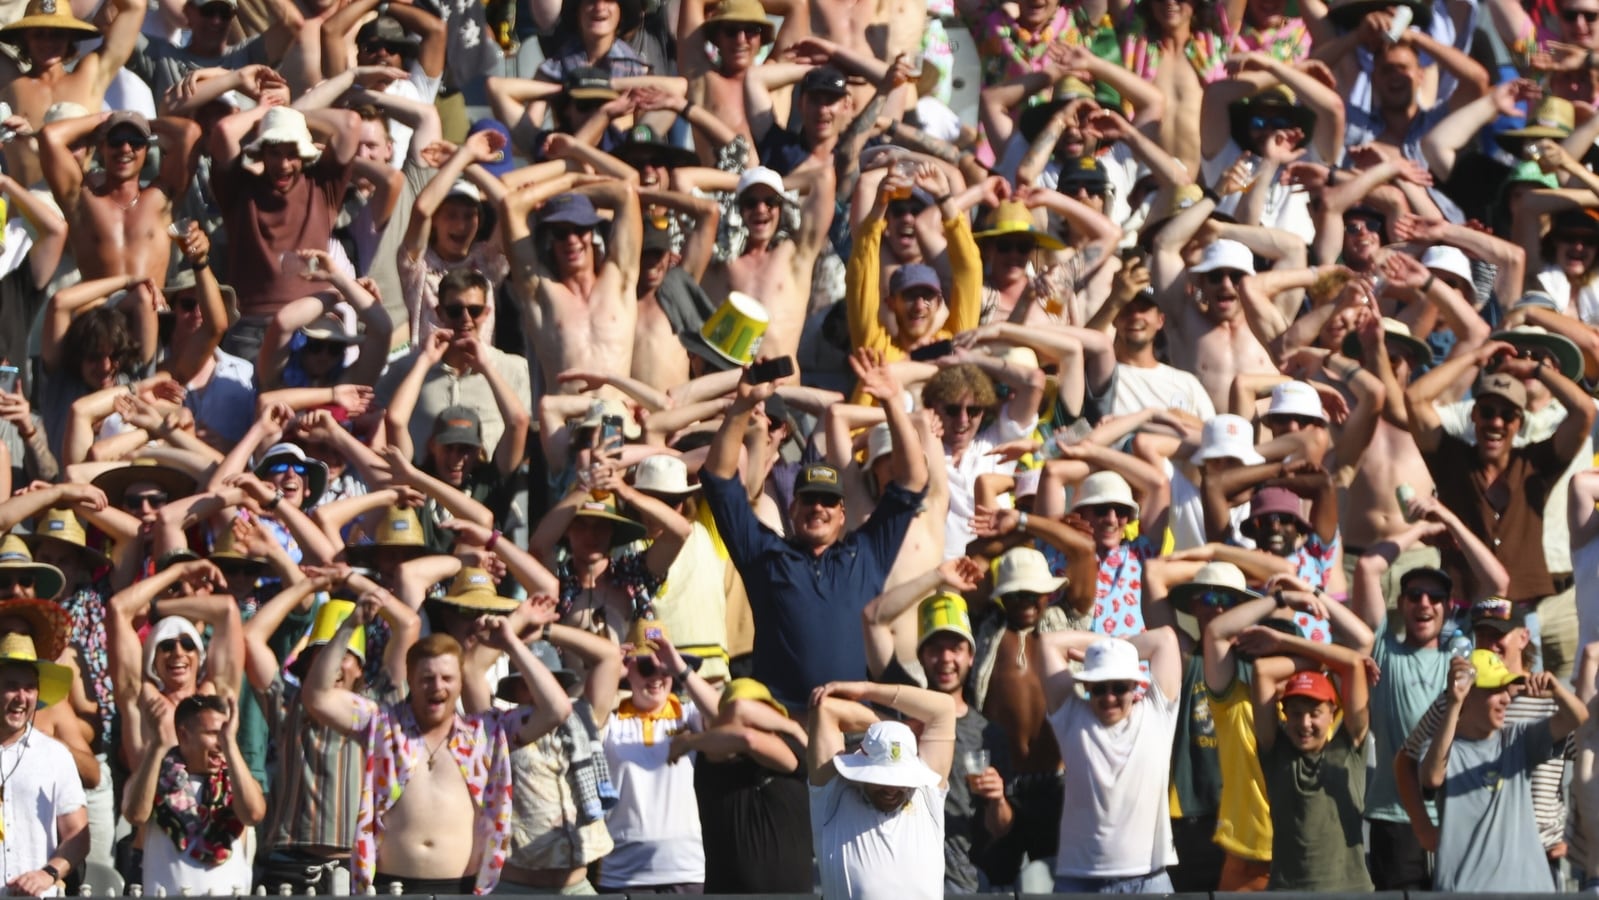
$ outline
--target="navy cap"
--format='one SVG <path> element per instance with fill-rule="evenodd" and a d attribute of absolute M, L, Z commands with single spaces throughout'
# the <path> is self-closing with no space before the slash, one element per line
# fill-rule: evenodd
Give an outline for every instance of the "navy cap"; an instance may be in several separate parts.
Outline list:
<path fill-rule="evenodd" d="M 814 68 L 807 72 L 800 82 L 800 93 L 822 92 L 840 95 L 848 93 L 847 80 L 844 74 L 837 69 L 829 65 L 822 65 Z"/>
<path fill-rule="evenodd" d="M 803 494 L 819 494 L 843 497 L 844 492 L 838 470 L 831 465 L 821 464 L 812 464 L 802 468 L 795 481 L 794 494 L 797 497 Z"/>
<path fill-rule="evenodd" d="M 916 287 L 928 287 L 938 292 L 941 297 L 943 293 L 942 284 L 936 271 L 931 267 L 921 263 L 910 263 L 902 266 L 894 272 L 890 280 L 889 291 L 890 295 L 898 295 Z"/>
<path fill-rule="evenodd" d="M 1062 165 L 1058 183 L 1062 185 L 1075 184 L 1087 184 L 1106 186 L 1109 182 L 1108 170 L 1100 160 L 1091 156 L 1084 156 L 1066 163 Z"/>
<path fill-rule="evenodd" d="M 586 195 L 575 193 L 567 193 L 553 197 L 545 203 L 541 210 L 540 221 L 541 225 L 568 224 L 590 228 L 594 227 L 602 221 L 591 201 Z"/>
<path fill-rule="evenodd" d="M 492 118 L 484 118 L 473 122 L 469 129 L 469 135 L 484 132 L 496 132 L 502 136 L 504 143 L 499 159 L 479 164 L 491 174 L 499 179 L 515 169 L 516 165 L 512 158 L 512 142 L 509 127 Z"/>

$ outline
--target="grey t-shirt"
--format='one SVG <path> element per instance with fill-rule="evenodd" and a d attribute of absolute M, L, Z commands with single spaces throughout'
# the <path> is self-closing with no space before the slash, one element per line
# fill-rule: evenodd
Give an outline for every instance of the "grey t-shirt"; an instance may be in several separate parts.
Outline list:
<path fill-rule="evenodd" d="M 1555 890 L 1533 815 L 1531 780 L 1534 767 L 1555 755 L 1549 718 L 1529 723 L 1509 723 L 1484 740 L 1455 739 L 1450 749 L 1444 785 L 1439 792 L 1440 832 L 1433 886 L 1433 891 L 1541 893 Z"/>
<path fill-rule="evenodd" d="M 1399 799 L 1391 762 L 1433 700 L 1446 685 L 1449 654 L 1435 647 L 1413 648 L 1387 633 L 1385 624 L 1376 631 L 1380 636 L 1373 654 L 1383 676 L 1371 693 L 1371 730 L 1375 745 L 1377 762 L 1369 773 L 1365 812 L 1367 819 L 1392 822 L 1408 822 L 1408 817 Z"/>
<path fill-rule="evenodd" d="M 272 65 L 264 40 L 258 36 L 248 39 L 220 56 L 204 56 L 157 38 L 152 38 L 141 34 L 125 67 L 147 83 L 158 98 L 171 87 L 181 82 L 191 72 L 201 68 L 214 67 L 236 70 L 252 64 Z"/>

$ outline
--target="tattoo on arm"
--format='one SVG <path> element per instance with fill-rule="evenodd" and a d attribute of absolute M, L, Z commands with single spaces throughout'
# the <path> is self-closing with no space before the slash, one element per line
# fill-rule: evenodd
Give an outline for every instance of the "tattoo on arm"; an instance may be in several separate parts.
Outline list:
<path fill-rule="evenodd" d="M 886 94 L 880 91 L 875 94 L 862 111 L 851 123 L 837 143 L 835 153 L 836 195 L 840 197 L 852 196 L 859 177 L 859 156 L 866 133 L 873 127 L 887 99 Z"/>
<path fill-rule="evenodd" d="M 1047 163 L 1063 133 L 1066 123 L 1064 117 L 1056 116 L 1051 118 L 1033 141 L 1018 168 L 1018 172 L 1040 172 Z"/>
<path fill-rule="evenodd" d="M 940 138 L 935 137 L 913 126 L 899 123 L 893 131 L 894 142 L 911 150 L 934 157 L 951 165 L 958 165 L 961 158 L 961 151 L 953 144 Z"/>

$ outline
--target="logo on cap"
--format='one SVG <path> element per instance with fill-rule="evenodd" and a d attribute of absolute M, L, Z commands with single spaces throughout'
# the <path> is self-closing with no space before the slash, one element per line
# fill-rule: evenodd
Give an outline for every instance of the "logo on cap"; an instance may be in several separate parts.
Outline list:
<path fill-rule="evenodd" d="M 838 477 L 836 472 L 829 467 L 823 466 L 814 466 L 807 470 L 806 481 L 812 483 L 816 483 L 837 484 Z"/>
<path fill-rule="evenodd" d="M 890 743 L 889 752 L 890 759 L 897 762 L 902 758 L 902 745 L 898 742 Z"/>
<path fill-rule="evenodd" d="M 1488 597 L 1475 604 L 1472 610 L 1474 616 L 1481 619 L 1491 619 L 1507 621 L 1511 619 L 1513 606 L 1508 599 L 1497 597 Z"/>
<path fill-rule="evenodd" d="M 391 525 L 392 529 L 396 531 L 409 530 L 409 522 L 403 519 L 394 521 Z"/>

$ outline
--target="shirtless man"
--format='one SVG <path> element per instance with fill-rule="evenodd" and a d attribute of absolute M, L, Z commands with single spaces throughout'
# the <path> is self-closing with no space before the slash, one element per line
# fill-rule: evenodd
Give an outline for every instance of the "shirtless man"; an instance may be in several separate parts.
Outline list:
<path fill-rule="evenodd" d="M 720 212 L 711 204 L 706 217 L 699 220 L 694 231 L 685 238 L 680 257 L 672 252 L 670 231 L 651 220 L 644 225 L 637 292 L 638 306 L 633 348 L 631 377 L 663 392 L 686 383 L 691 377 L 689 355 L 678 333 L 697 330 L 715 309 L 699 283 L 708 264 Z"/>
<path fill-rule="evenodd" d="M 706 0 L 687 0 L 681 4 L 677 28 L 679 55 L 679 73 L 688 79 L 688 100 L 703 107 L 747 141 L 753 164 L 755 140 L 747 120 L 745 104 L 745 80 L 757 63 L 757 57 L 762 45 L 773 41 L 775 30 L 759 0 L 720 0 L 711 16 L 705 16 Z M 713 151 L 701 143 L 701 162 L 714 166 Z M 715 46 L 719 62 L 714 64 L 704 48 L 707 42 Z"/>
<path fill-rule="evenodd" d="M 833 215 L 835 175 L 830 165 L 810 167 L 815 179 L 799 208 L 799 227 L 794 235 L 779 232 L 785 203 L 791 202 L 784 192 L 784 180 L 773 170 L 763 167 L 750 168 L 739 179 L 735 193 L 747 232 L 743 255 L 712 267 L 707 274 L 705 288 L 712 300 L 720 302 L 732 291 L 740 291 L 761 301 L 771 318 L 762 345 L 762 353 L 771 358 L 795 355 L 808 309 L 816 259 L 824 244 Z"/>
<path fill-rule="evenodd" d="M 1152 82 L 1165 98 L 1167 114 L 1159 122 L 1157 143 L 1185 165 L 1190 172 L 1198 172 L 1200 160 L 1200 119 L 1205 86 L 1193 64 L 1188 62 L 1186 50 L 1194 38 L 1192 27 L 1196 8 L 1195 4 L 1180 2 L 1159 2 L 1145 5 L 1138 13 L 1146 18 L 1151 43 L 1159 48 L 1160 64 L 1154 69 Z"/>
<path fill-rule="evenodd" d="M 536 394 L 557 390 L 557 374 L 571 368 L 607 372 L 631 372 L 638 308 L 637 293 L 642 235 L 642 218 L 637 186 L 623 180 L 603 179 L 573 190 L 573 176 L 562 176 L 547 182 L 510 191 L 502 202 L 503 230 L 526 342 L 539 361 L 543 387 Z M 596 203 L 614 210 L 603 262 L 595 256 L 593 229 L 603 221 L 595 209 Z M 537 237 L 528 226 L 528 214 L 542 206 Z"/>
<path fill-rule="evenodd" d="M 559 726 L 571 714 L 572 704 L 557 680 L 519 638 L 509 617 L 485 616 L 477 620 L 474 641 L 508 653 L 532 694 L 533 705 L 466 715 L 455 712 L 462 689 L 462 645 L 448 634 L 432 634 L 413 645 L 406 656 L 407 699 L 384 707 L 336 684 L 353 631 L 375 619 L 380 601 L 375 594 L 364 595 L 313 663 L 303 690 L 304 703 L 317 721 L 349 737 L 368 742 L 367 778 L 372 781 L 363 792 L 353 857 L 356 894 L 375 886 L 380 894 L 401 883 L 410 891 L 487 894 L 496 888 L 510 843 L 511 789 L 508 748 L 532 743 Z"/>
<path fill-rule="evenodd" d="M 237 696 L 243 669 L 243 632 L 237 601 L 226 593 L 210 593 L 213 587 L 221 590 L 227 581 L 219 569 L 207 560 L 177 562 L 115 594 L 110 600 L 107 618 L 108 661 L 122 730 L 121 749 L 125 764 L 132 768 L 142 760 L 149 737 L 144 726 L 145 718 L 170 719 L 180 700 L 198 693 Z M 214 628 L 209 646 L 202 643 L 196 621 Z M 135 622 L 140 619 L 152 627 L 142 642 Z M 173 597 L 173 587 L 183 592 Z"/>
<path fill-rule="evenodd" d="M 199 125 L 186 119 L 148 119 L 136 112 L 116 112 L 57 121 L 45 127 L 40 135 L 41 162 L 47 182 L 68 223 L 71 249 L 86 279 L 123 275 L 152 279 L 155 284 L 165 284 L 172 240 L 168 231 L 174 205 L 179 202 L 190 184 L 197 160 L 194 150 L 201 133 Z M 87 175 L 71 149 L 97 132 L 103 171 Z M 159 141 L 163 148 L 159 177 L 146 187 L 138 180 L 152 143 Z"/>
<path fill-rule="evenodd" d="M 0 98 L 35 129 L 44 127 L 46 111 L 57 102 L 73 102 L 89 110 L 100 110 L 106 91 L 117 72 L 126 65 L 138 39 L 148 0 L 111 0 L 117 14 L 105 33 L 102 45 L 79 59 L 69 72 L 67 65 L 75 54 L 78 41 L 101 36 L 98 28 L 75 17 L 69 9 L 57 10 L 61 0 L 39 0 L 29 4 L 28 15 L 0 30 L 0 40 L 18 45 L 29 70 L 9 78 L 2 68 L 0 74 L 7 81 L 0 89 Z M 40 164 L 28 141 L 17 140 L 4 145 L 6 171 L 21 184 L 32 185 L 40 179 Z M 7 58 L 6 69 L 14 68 Z"/>
<path fill-rule="evenodd" d="M 1276 372 L 1276 366 L 1246 321 L 1241 293 L 1245 278 L 1255 275 L 1252 252 L 1236 241 L 1220 239 L 1205 247 L 1199 261 L 1177 276 L 1164 291 L 1157 287 L 1156 300 L 1169 325 L 1176 325 L 1170 345 L 1173 365 L 1197 375 L 1218 410 L 1228 408 L 1229 391 L 1236 376 L 1242 372 Z M 1173 221 L 1156 240 L 1158 252 L 1172 252 L 1163 247 L 1179 224 Z M 1161 260 L 1157 260 L 1157 282 L 1161 281 Z"/>

